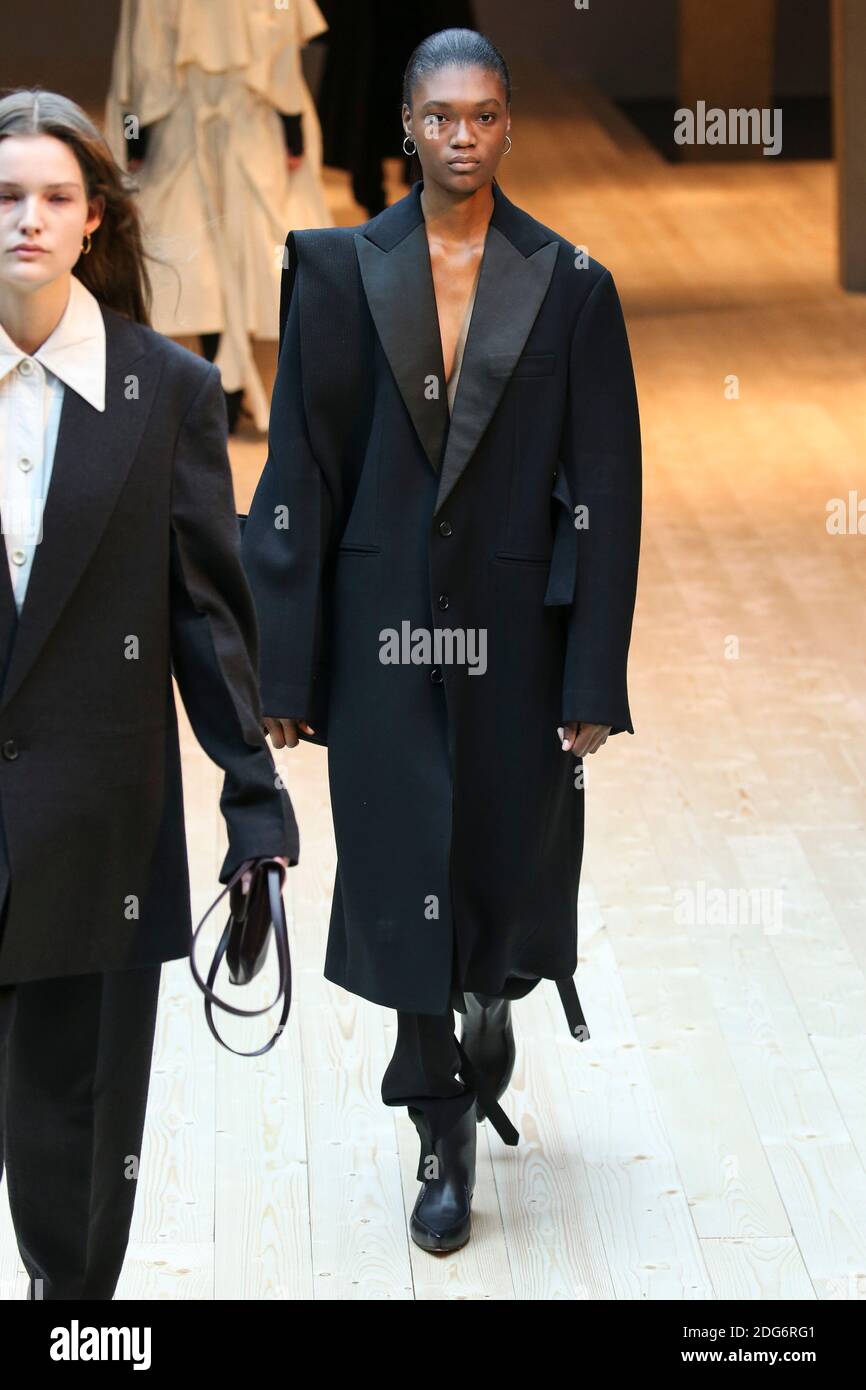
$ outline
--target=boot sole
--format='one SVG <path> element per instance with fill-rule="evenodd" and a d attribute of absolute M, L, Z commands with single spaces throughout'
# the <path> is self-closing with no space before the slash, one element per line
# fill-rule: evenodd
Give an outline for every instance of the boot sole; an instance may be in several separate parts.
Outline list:
<path fill-rule="evenodd" d="M 471 1234 L 471 1229 L 462 1240 L 455 1244 L 447 1244 L 441 1243 L 442 1238 L 430 1237 L 430 1243 L 425 1239 L 420 1238 L 414 1232 L 410 1232 L 413 1242 L 420 1248 L 429 1253 L 442 1255 L 452 1253 L 465 1247 L 469 1242 Z"/>
<path fill-rule="evenodd" d="M 474 1194 L 474 1187 L 469 1193 L 470 1211 L 467 1219 L 465 1237 L 452 1244 L 451 1239 L 447 1233 L 438 1235 L 423 1228 L 419 1229 L 414 1216 L 414 1211 L 410 1224 L 410 1236 L 415 1244 L 429 1253 L 445 1254 L 452 1253 L 468 1244 L 471 1236 L 471 1204 Z"/>

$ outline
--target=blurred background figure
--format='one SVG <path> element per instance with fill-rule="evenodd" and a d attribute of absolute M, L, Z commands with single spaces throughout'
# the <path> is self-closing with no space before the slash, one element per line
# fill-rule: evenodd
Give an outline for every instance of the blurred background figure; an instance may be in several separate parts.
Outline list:
<path fill-rule="evenodd" d="M 405 160 L 404 183 L 411 182 L 410 159 L 403 154 L 397 74 L 401 74 L 411 53 L 424 36 L 451 27 L 476 28 L 471 0 L 430 0 L 422 5 L 396 5 L 384 0 L 322 0 L 321 8 L 329 27 L 322 40 L 327 50 L 317 102 L 322 127 L 325 165 L 349 171 L 354 199 L 373 217 L 387 205 L 382 160 L 397 157 Z"/>
<path fill-rule="evenodd" d="M 105 113 L 105 133 L 117 163 L 138 176 L 146 249 L 162 263 L 152 267 L 154 328 L 169 336 L 198 336 L 204 354 L 220 368 L 231 432 L 235 431 L 243 399 L 259 431 L 267 429 L 268 401 L 249 338 L 277 341 L 280 270 L 287 230 L 333 223 L 321 189 L 321 134 L 313 102 L 302 73 L 300 49 L 327 26 L 314 0 L 122 0 Z"/>

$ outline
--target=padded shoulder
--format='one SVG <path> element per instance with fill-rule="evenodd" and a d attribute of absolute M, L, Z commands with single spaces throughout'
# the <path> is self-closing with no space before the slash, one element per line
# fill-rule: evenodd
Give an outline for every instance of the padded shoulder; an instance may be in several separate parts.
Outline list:
<path fill-rule="evenodd" d="M 354 227 L 321 228 L 289 231 L 285 244 L 281 281 L 279 327 L 279 345 L 281 349 L 290 303 L 295 287 L 299 268 L 303 270 L 304 278 L 320 287 L 320 292 L 329 285 L 337 292 L 339 287 L 350 288 L 353 275 L 357 280 L 357 266 L 353 237 L 356 231 Z"/>

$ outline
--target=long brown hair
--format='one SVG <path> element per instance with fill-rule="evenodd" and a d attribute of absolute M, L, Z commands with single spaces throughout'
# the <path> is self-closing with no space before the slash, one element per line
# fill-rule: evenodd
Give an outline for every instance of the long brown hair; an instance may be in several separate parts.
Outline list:
<path fill-rule="evenodd" d="M 134 178 L 118 166 L 102 133 L 79 106 L 63 95 L 38 88 L 19 88 L 0 97 L 0 139 L 15 134 L 47 134 L 65 142 L 72 149 L 81 168 L 88 201 L 100 196 L 105 200 L 102 222 L 92 235 L 91 252 L 80 257 L 72 271 L 103 305 L 149 327 L 152 295 L 143 246 L 139 213 L 133 196 L 139 188 Z"/>

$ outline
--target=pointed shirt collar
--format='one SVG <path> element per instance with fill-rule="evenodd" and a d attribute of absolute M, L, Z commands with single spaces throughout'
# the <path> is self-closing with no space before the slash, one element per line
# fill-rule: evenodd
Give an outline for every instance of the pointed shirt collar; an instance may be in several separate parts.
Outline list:
<path fill-rule="evenodd" d="M 105 411 L 106 337 L 103 315 L 98 300 L 76 276 L 70 276 L 70 292 L 66 308 L 55 328 L 32 356 L 98 411 Z M 0 380 L 28 356 L 12 340 L 0 324 Z"/>

